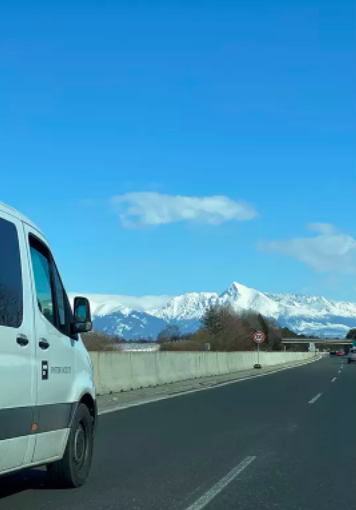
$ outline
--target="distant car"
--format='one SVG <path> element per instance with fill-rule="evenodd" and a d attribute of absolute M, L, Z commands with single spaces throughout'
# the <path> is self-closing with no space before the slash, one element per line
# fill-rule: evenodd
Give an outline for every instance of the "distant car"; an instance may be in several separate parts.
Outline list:
<path fill-rule="evenodd" d="M 336 355 L 337 354 L 336 351 L 330 351 L 330 355 Z"/>
<path fill-rule="evenodd" d="M 348 364 L 353 363 L 351 362 L 356 362 L 356 349 L 354 348 L 350 349 L 350 350 L 348 354 Z"/>
<path fill-rule="evenodd" d="M 344 356 L 344 352 L 343 351 L 339 351 L 337 354 L 337 356 Z"/>

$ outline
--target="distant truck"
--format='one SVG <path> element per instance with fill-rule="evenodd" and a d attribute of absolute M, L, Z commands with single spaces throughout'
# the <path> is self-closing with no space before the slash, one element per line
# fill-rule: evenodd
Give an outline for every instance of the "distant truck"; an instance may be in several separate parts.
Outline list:
<path fill-rule="evenodd" d="M 28 467 L 46 465 L 49 472 L 62 486 L 77 487 L 84 483 L 90 470 L 97 416 L 93 369 L 90 357 L 80 337 L 80 333 L 91 330 L 91 316 L 88 299 L 81 297 L 75 297 L 73 313 L 59 273 L 48 243 L 41 231 L 29 220 L 13 209 L 0 202 L 0 475 Z"/>

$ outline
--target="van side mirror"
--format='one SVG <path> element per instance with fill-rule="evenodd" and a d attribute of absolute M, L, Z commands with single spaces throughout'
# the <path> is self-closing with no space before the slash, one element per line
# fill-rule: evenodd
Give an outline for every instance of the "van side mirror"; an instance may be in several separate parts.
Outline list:
<path fill-rule="evenodd" d="M 88 332 L 92 330 L 92 321 L 91 317 L 90 304 L 88 299 L 83 297 L 74 297 L 74 312 L 73 333 L 83 333 Z"/>

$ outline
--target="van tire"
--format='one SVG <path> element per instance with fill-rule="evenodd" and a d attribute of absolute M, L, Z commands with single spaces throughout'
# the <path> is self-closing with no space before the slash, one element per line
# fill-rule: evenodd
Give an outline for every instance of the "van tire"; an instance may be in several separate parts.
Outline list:
<path fill-rule="evenodd" d="M 77 408 L 75 415 L 73 419 L 67 444 L 64 456 L 61 460 L 55 462 L 47 465 L 47 471 L 55 484 L 67 488 L 74 488 L 82 486 L 85 482 L 89 474 L 90 470 L 93 452 L 93 421 L 86 404 L 80 403 Z"/>

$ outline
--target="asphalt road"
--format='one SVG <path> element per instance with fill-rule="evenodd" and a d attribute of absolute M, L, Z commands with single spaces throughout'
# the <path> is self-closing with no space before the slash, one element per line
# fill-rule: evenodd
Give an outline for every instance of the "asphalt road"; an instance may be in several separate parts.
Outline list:
<path fill-rule="evenodd" d="M 99 510 L 103 509 L 138 510 L 252 510 L 356 510 L 356 365 L 347 365 L 344 358 L 330 357 L 321 361 L 271 375 L 124 410 L 100 417 L 92 474 L 86 485 L 79 490 L 59 491 L 48 486 L 45 472 L 37 470 L 23 472 L 0 480 L 0 510 L 68 510 Z"/>

